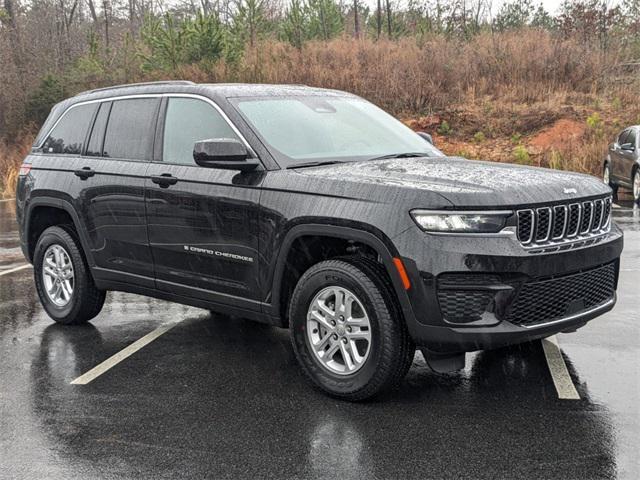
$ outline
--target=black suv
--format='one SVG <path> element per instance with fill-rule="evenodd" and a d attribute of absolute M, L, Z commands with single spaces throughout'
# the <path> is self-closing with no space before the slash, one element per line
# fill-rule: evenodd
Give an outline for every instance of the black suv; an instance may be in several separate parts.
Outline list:
<path fill-rule="evenodd" d="M 574 330 L 614 306 L 623 234 L 611 221 L 611 189 L 595 178 L 578 174 L 446 157 L 432 145 L 427 134 L 417 134 L 369 102 L 348 93 L 300 86 L 195 84 L 188 82 L 165 82 L 93 90 L 55 105 L 22 167 L 16 192 L 23 253 L 34 265 L 36 289 L 47 313 L 60 324 L 79 324 L 99 314 L 108 290 L 133 292 L 290 328 L 293 348 L 305 372 L 317 385 L 334 396 L 352 400 L 364 399 L 398 384 L 410 367 L 417 345 L 435 371 L 450 371 L 464 366 L 464 352 L 501 346 Z"/>

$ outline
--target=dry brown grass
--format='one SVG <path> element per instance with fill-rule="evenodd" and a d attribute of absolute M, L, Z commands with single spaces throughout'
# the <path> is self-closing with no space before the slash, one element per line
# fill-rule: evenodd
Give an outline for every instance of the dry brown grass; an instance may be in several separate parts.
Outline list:
<path fill-rule="evenodd" d="M 17 182 L 18 172 L 21 164 L 31 148 L 34 139 L 34 135 L 30 133 L 24 133 L 10 143 L 5 140 L 0 143 L 0 198 L 9 198 L 15 196 L 15 187 Z"/>
<path fill-rule="evenodd" d="M 248 52 L 237 67 L 232 68 L 220 63 L 206 73 L 193 66 L 180 70 L 181 76 L 196 80 L 221 81 L 228 80 L 252 82 L 305 84 L 350 91 L 366 98 L 398 114 L 438 111 L 486 97 L 499 98 L 504 102 L 532 103 L 546 101 L 549 97 L 572 94 L 582 95 L 605 91 L 608 84 L 605 75 L 619 60 L 615 51 L 600 53 L 571 40 L 560 40 L 543 31 L 527 29 L 518 33 L 482 34 L 467 42 L 436 36 L 419 44 L 409 37 L 398 41 L 382 41 L 339 39 L 328 42 L 309 42 L 300 51 L 287 44 L 272 41 L 260 45 L 253 51 Z"/>

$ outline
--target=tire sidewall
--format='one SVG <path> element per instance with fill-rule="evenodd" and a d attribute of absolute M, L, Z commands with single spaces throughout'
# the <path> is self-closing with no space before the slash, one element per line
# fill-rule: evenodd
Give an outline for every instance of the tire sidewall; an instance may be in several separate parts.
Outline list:
<path fill-rule="evenodd" d="M 34 251 L 34 278 L 37 291 L 42 305 L 46 312 L 55 320 L 63 323 L 66 318 L 74 317 L 81 307 L 81 287 L 86 275 L 85 269 L 75 244 L 70 244 L 69 240 L 73 241 L 70 235 L 59 227 L 53 227 L 48 229 L 43 233 L 38 241 Z M 65 305 L 61 307 L 53 303 L 49 298 L 46 292 L 42 276 L 42 270 L 44 259 L 44 255 L 49 246 L 57 244 L 65 249 L 73 265 L 74 277 L 74 287 L 71 300 Z"/>
<path fill-rule="evenodd" d="M 300 362 L 311 378 L 322 387 L 326 388 L 338 394 L 349 394 L 362 389 L 368 385 L 375 376 L 378 371 L 384 338 L 382 331 L 384 327 L 380 317 L 389 314 L 387 307 L 382 311 L 377 310 L 370 294 L 357 279 L 346 272 L 335 268 L 328 268 L 314 272 L 310 275 L 305 274 L 293 295 L 290 313 L 290 324 L 294 346 Z M 369 355 L 363 366 L 355 373 L 348 375 L 340 375 L 332 373 L 322 365 L 313 352 L 307 333 L 307 315 L 310 304 L 320 290 L 333 285 L 342 287 L 352 292 L 361 302 L 369 318 L 371 329 L 371 342 Z"/>

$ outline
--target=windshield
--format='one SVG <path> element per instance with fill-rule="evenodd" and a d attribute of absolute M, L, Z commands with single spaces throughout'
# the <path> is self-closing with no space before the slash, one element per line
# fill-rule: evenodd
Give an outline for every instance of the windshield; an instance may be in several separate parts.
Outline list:
<path fill-rule="evenodd" d="M 356 97 L 326 96 L 257 97 L 239 97 L 231 100 L 280 164 L 285 167 L 312 162 L 341 161 L 356 161 L 391 155 L 408 153 L 429 156 L 444 156 L 441 152 L 402 123 L 373 104 Z"/>

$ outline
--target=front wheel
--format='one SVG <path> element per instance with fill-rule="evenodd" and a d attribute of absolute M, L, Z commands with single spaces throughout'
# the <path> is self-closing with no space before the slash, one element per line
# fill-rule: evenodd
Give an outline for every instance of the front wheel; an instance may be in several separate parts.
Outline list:
<path fill-rule="evenodd" d="M 398 385 L 411 365 L 416 348 L 411 341 L 386 274 L 379 264 L 370 260 L 357 258 L 321 261 L 305 272 L 299 281 L 292 296 L 290 311 L 291 338 L 295 353 L 304 371 L 317 386 L 333 396 L 352 401 L 364 400 Z"/>
<path fill-rule="evenodd" d="M 617 193 L 618 187 L 612 180 L 611 177 L 611 170 L 610 165 L 609 163 L 605 163 L 603 170 L 603 182 L 609 186 L 613 191 L 614 195 Z"/>
<path fill-rule="evenodd" d="M 634 201 L 636 204 L 640 204 L 640 168 L 636 168 L 634 172 L 632 180 L 633 190 L 633 195 Z"/>
<path fill-rule="evenodd" d="M 80 244 L 73 230 L 69 228 L 54 226 L 46 229 L 40 237 L 36 245 L 33 259 L 36 288 L 42 305 L 50 317 L 58 323 L 69 325 L 85 323 L 97 315 L 101 310 L 105 300 L 105 292 L 97 289 L 90 274 L 88 267 L 83 257 Z"/>

